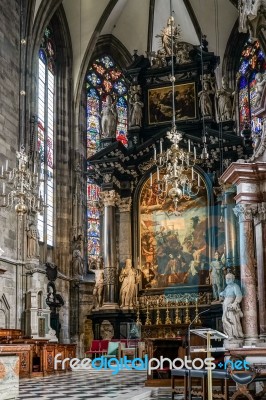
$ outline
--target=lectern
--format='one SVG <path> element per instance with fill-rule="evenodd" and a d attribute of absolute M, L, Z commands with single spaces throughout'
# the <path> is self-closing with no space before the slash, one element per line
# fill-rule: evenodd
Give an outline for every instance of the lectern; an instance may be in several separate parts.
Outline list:
<path fill-rule="evenodd" d="M 211 352 L 223 351 L 224 349 L 220 347 L 216 348 L 211 347 L 211 340 L 217 340 L 226 339 L 229 337 L 223 333 L 216 330 L 214 330 L 210 328 L 200 328 L 198 329 L 191 329 L 190 332 L 191 333 L 195 334 L 205 339 L 206 339 L 207 343 L 206 344 L 206 348 L 196 348 L 192 349 L 198 352 L 206 352 L 207 358 L 211 357 Z M 209 369 L 207 374 L 208 388 L 208 400 L 212 400 L 213 399 L 212 394 L 212 370 Z M 190 344 L 189 342 L 189 348 L 190 350 L 189 355 L 189 359 L 191 356 L 191 351 Z M 190 380 L 189 384 L 189 388 L 192 388 L 191 387 L 191 380 Z M 189 393 L 191 394 L 191 390 L 192 389 L 189 389 Z M 191 400 L 191 396 L 190 394 L 189 399 L 190 400 Z"/>

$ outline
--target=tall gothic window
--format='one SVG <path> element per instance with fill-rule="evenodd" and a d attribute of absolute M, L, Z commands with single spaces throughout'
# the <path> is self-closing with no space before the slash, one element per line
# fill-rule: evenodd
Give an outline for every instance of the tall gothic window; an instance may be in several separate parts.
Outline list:
<path fill-rule="evenodd" d="M 106 102 L 106 98 L 109 94 L 116 106 L 117 116 L 116 140 L 122 142 L 126 147 L 127 143 L 127 127 L 128 123 L 127 118 L 128 111 L 127 104 L 127 89 L 122 72 L 118 67 L 110 56 L 106 55 L 95 60 L 92 64 L 87 73 L 86 83 L 87 91 L 87 157 L 91 156 L 99 149 L 99 145 L 101 130 L 101 114 Z M 89 260 L 100 254 L 100 215 L 98 206 L 99 194 L 99 187 L 90 179 L 88 179 L 87 188 L 87 222 L 88 230 L 87 234 L 88 242 L 88 256 Z"/>
<path fill-rule="evenodd" d="M 243 129 L 246 122 L 251 122 L 252 131 L 260 135 L 262 128 L 262 123 L 261 119 L 252 115 L 255 106 L 256 96 L 256 74 L 259 72 L 263 73 L 266 69 L 265 56 L 261 49 L 258 40 L 253 43 L 247 42 L 242 52 L 240 61 L 239 74 L 240 75 L 239 80 L 238 95 L 239 93 L 239 116 L 240 130 Z"/>
<path fill-rule="evenodd" d="M 54 238 L 54 178 L 54 132 L 55 92 L 55 62 L 56 54 L 52 31 L 49 26 L 45 31 L 40 48 L 39 53 L 38 91 L 38 133 L 37 144 L 40 157 L 42 181 L 40 187 L 40 192 L 46 205 L 43 215 L 38 216 L 38 228 L 41 242 L 46 242 L 48 246 L 53 246 Z"/>

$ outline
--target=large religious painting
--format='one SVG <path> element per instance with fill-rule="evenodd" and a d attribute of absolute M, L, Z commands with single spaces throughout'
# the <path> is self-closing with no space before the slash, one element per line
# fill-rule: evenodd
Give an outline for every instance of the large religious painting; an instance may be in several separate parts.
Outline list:
<path fill-rule="evenodd" d="M 170 122 L 172 119 L 173 106 L 172 91 L 172 86 L 166 87 L 161 87 L 148 90 L 148 98 L 149 124 L 154 124 Z M 196 101 L 195 82 L 191 83 L 187 83 L 183 84 L 175 85 L 175 108 L 176 120 L 187 120 L 196 118 Z"/>
<path fill-rule="evenodd" d="M 140 264 L 142 280 L 141 284 L 141 288 L 145 290 L 150 289 L 163 288 L 182 285 L 187 286 L 202 285 L 209 284 L 209 260 L 208 255 L 210 250 L 208 220 L 208 208 L 207 193 L 205 185 L 201 178 L 198 194 L 188 199 L 180 199 L 176 209 L 171 198 L 162 198 L 156 192 L 156 174 L 154 174 L 151 180 L 146 181 L 143 186 L 140 195 L 139 212 L 140 226 Z M 151 188 L 150 182 L 154 182 Z"/>

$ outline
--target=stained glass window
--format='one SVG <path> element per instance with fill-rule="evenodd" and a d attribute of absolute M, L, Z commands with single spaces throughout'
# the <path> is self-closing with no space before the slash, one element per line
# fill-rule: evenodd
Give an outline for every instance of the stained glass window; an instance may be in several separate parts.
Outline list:
<path fill-rule="evenodd" d="M 38 126 L 37 147 L 39 152 L 40 158 L 41 169 L 40 173 L 42 178 L 40 186 L 40 193 L 46 205 L 43 215 L 38 215 L 38 229 L 41 242 L 47 241 L 47 245 L 53 246 L 54 234 L 54 147 L 54 106 L 55 84 L 55 46 L 53 40 L 53 33 L 49 26 L 45 31 L 39 51 L 39 64 L 38 87 Z"/>
<path fill-rule="evenodd" d="M 115 106 L 117 114 L 116 140 L 122 142 L 126 147 L 127 143 L 127 127 L 128 123 L 127 116 L 128 112 L 127 99 L 127 88 L 124 77 L 121 70 L 117 67 L 113 59 L 108 55 L 97 58 L 88 70 L 86 79 L 87 95 L 87 157 L 92 156 L 99 148 L 101 129 L 101 116 L 102 110 L 105 105 L 107 95 L 110 95 Z M 98 206 L 99 194 L 99 187 L 90 179 L 88 179 L 87 186 L 87 221 L 88 255 L 89 261 L 100 254 L 100 215 Z"/>
<path fill-rule="evenodd" d="M 255 117 L 252 115 L 254 110 L 255 105 L 256 93 L 255 89 L 256 87 L 256 74 L 259 72 L 263 73 L 266 69 L 265 55 L 263 53 L 261 49 L 258 41 L 253 42 L 255 43 L 247 42 L 245 45 L 241 55 L 239 70 L 240 77 L 239 78 L 239 85 L 238 89 L 239 99 L 239 116 L 240 130 L 243 129 L 246 122 L 251 123 L 252 131 L 254 133 L 261 134 L 262 126 L 262 122 L 260 118 Z"/>

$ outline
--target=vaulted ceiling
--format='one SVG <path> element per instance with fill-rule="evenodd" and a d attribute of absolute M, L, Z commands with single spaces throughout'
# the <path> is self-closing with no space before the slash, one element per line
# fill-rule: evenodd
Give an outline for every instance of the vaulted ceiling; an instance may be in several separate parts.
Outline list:
<path fill-rule="evenodd" d="M 98 36 L 105 34 L 112 34 L 122 43 L 131 54 L 137 48 L 139 56 L 149 50 L 159 50 L 159 41 L 156 36 L 166 24 L 170 13 L 170 0 L 63 0 L 62 2 L 68 22 L 72 42 L 73 60 L 73 80 L 76 87 L 83 59 L 89 47 L 95 46 Z M 181 40 L 197 45 L 199 45 L 200 33 L 206 34 L 209 45 L 209 50 L 220 56 L 222 63 L 228 40 L 238 16 L 237 9 L 231 0 L 171 0 L 176 23 L 180 25 L 182 35 Z M 47 0 L 36 0 L 35 16 L 42 1 Z"/>

